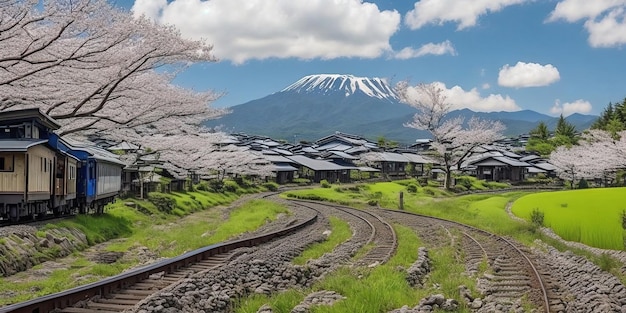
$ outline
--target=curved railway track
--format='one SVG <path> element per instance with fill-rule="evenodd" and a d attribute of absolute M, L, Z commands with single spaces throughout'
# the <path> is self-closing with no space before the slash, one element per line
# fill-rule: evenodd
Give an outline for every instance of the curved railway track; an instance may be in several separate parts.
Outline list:
<path fill-rule="evenodd" d="M 538 308 L 546 312 L 550 312 L 550 304 L 560 302 L 557 298 L 549 296 L 546 281 L 549 277 L 539 272 L 526 252 L 511 240 L 471 226 L 449 220 L 402 211 L 377 209 L 377 214 L 401 224 L 408 226 L 416 230 L 424 240 L 436 245 L 444 244 L 442 238 L 449 237 L 453 245 L 457 245 L 464 256 L 468 273 L 477 274 L 480 263 L 486 261 L 490 266 L 493 272 L 484 274 L 483 289 L 489 299 L 489 303 L 496 304 L 509 305 L 520 299 L 525 298 Z M 437 234 L 444 229 L 447 235 Z"/>
<path fill-rule="evenodd" d="M 53 311 L 58 313 L 121 312 L 131 308 L 147 297 L 165 288 L 176 284 L 188 277 L 217 268 L 231 260 L 234 249 L 242 247 L 252 247 L 295 232 L 315 222 L 320 214 L 350 216 L 352 227 L 356 227 L 363 245 L 372 246 L 366 253 L 355 261 L 353 265 L 375 265 L 384 263 L 392 256 L 397 246 L 397 241 L 395 233 L 389 224 L 373 213 L 333 204 L 304 201 L 288 201 L 289 205 L 303 207 L 315 212 L 310 218 L 298 223 L 289 222 L 284 229 L 241 240 L 214 245 L 193 251 L 179 257 L 160 262 L 103 280 L 99 282 L 25 302 L 0 308 L 0 313 L 17 312 L 40 313 Z"/>
<path fill-rule="evenodd" d="M 282 229 L 258 235 L 252 237 L 213 245 L 198 249 L 177 257 L 165 260 L 90 284 L 54 294 L 0 308 L 0 313 L 36 313 L 55 312 L 76 313 L 97 312 L 101 313 L 114 312 L 119 312 L 132 307 L 141 300 L 172 284 L 177 283 L 190 275 L 216 268 L 228 261 L 232 251 L 238 248 L 256 246 L 290 234 L 316 222 L 318 218 L 317 212 L 301 221 L 291 222 Z M 73 307 L 79 303 L 81 307 Z"/>
<path fill-rule="evenodd" d="M 374 213 L 345 206 L 323 202 L 296 200 L 289 200 L 293 203 L 298 203 L 302 205 L 321 212 L 325 211 L 331 214 L 333 210 L 342 212 L 353 216 L 367 224 L 370 232 L 370 234 L 366 244 L 371 245 L 371 248 L 362 257 L 355 261 L 355 265 L 366 266 L 373 266 L 387 262 L 395 252 L 397 245 L 397 237 L 391 225 L 383 219 Z"/>
<path fill-rule="evenodd" d="M 488 295 L 487 303 L 507 305 L 524 297 L 542 311 L 550 312 L 550 301 L 558 304 L 558 297 L 550 298 L 545 286 L 549 275 L 538 273 L 532 260 L 523 249 L 510 240 L 461 223 L 402 211 L 379 209 L 360 210 L 331 203 L 297 200 L 288 200 L 289 205 L 303 207 L 315 212 L 309 219 L 288 222 L 281 230 L 235 241 L 214 245 L 193 251 L 182 256 L 125 273 L 96 283 L 26 302 L 0 308 L 0 313 L 17 312 L 39 313 L 55 311 L 68 313 L 107 312 L 119 312 L 132 307 L 144 298 L 189 276 L 214 269 L 231 260 L 233 250 L 242 247 L 252 247 L 292 233 L 314 223 L 321 216 L 337 216 L 348 221 L 360 246 L 368 246 L 369 250 L 359 258 L 351 261 L 355 266 L 373 266 L 387 262 L 394 253 L 397 246 L 397 237 L 388 220 L 416 229 L 424 241 L 434 246 L 452 243 L 458 247 L 465 259 L 467 272 L 471 274 L 478 274 L 481 263 L 487 262 L 492 271 L 481 276 L 483 294 Z M 74 307 L 79 302 L 81 307 Z M 487 312 L 490 307 L 483 307 Z"/>

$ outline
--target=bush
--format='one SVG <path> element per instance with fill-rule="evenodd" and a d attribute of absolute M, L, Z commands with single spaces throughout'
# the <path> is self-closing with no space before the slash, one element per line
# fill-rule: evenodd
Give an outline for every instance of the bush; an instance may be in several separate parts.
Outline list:
<path fill-rule="evenodd" d="M 410 183 L 406 188 L 409 193 L 417 193 L 418 190 L 418 186 L 414 183 Z"/>
<path fill-rule="evenodd" d="M 466 176 L 461 176 L 456 178 L 456 182 L 455 187 L 457 186 L 461 186 L 465 188 L 465 190 L 467 190 L 471 189 L 472 185 L 472 182 L 470 177 Z"/>
<path fill-rule="evenodd" d="M 331 188 L 331 184 L 326 180 L 321 180 L 320 183 L 321 187 L 324 188 Z"/>
<path fill-rule="evenodd" d="M 240 186 L 237 182 L 233 181 L 224 181 L 223 184 L 223 190 L 227 192 L 238 193 L 242 193 L 241 190 Z"/>
<path fill-rule="evenodd" d="M 295 178 L 293 181 L 293 183 L 295 183 L 301 186 L 306 186 L 310 184 L 312 182 L 308 179 L 304 178 Z"/>
<path fill-rule="evenodd" d="M 578 184 L 578 189 L 585 189 L 589 188 L 588 182 L 583 178 L 581 179 L 580 180 Z"/>
<path fill-rule="evenodd" d="M 202 181 L 197 184 L 194 189 L 196 189 L 202 191 L 211 191 L 211 188 L 208 182 L 206 181 Z"/>
<path fill-rule="evenodd" d="M 234 180 L 237 184 L 238 185 L 243 188 L 249 188 L 254 186 L 254 184 L 249 180 L 241 176 L 238 176 L 234 178 Z"/>
<path fill-rule="evenodd" d="M 206 191 L 220 192 L 223 191 L 224 186 L 224 182 L 221 180 L 213 179 L 208 182 L 209 190 Z"/>
<path fill-rule="evenodd" d="M 265 182 L 267 183 L 263 183 L 263 187 L 270 191 L 277 191 L 280 185 L 274 182 Z"/>
<path fill-rule="evenodd" d="M 544 213 L 535 208 L 531 213 L 531 221 L 533 225 L 538 226 L 543 226 L 544 224 Z"/>
<path fill-rule="evenodd" d="M 378 201 L 373 199 L 367 201 L 368 205 L 372 206 L 376 206 L 378 205 Z"/>
<path fill-rule="evenodd" d="M 152 192 L 148 194 L 148 200 L 156 206 L 158 210 L 169 214 L 170 213 L 174 210 L 176 203 L 174 199 L 167 195 L 160 193 L 154 192 Z"/>

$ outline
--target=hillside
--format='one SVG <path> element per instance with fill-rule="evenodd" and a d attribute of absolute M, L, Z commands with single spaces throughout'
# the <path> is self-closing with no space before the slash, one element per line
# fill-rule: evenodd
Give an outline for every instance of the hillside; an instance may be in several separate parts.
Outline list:
<path fill-rule="evenodd" d="M 428 137 L 428 132 L 404 127 L 404 123 L 411 121 L 416 110 L 410 106 L 400 103 L 392 88 L 383 79 L 358 77 L 350 75 L 327 74 L 306 76 L 282 90 L 262 98 L 231 107 L 232 113 L 218 119 L 207 121 L 206 127 L 220 127 L 222 131 L 230 133 L 244 133 L 267 136 L 276 139 L 312 141 L 337 131 L 359 135 L 374 140 L 381 137 L 407 144 L 413 143 L 415 139 Z M 546 123 L 550 129 L 554 129 L 558 118 L 527 110 L 512 112 L 474 112 L 468 109 L 450 112 L 450 117 L 463 116 L 467 119 L 476 116 L 481 118 L 500 121 L 507 126 L 505 136 L 515 136 L 528 132 L 542 121 Z M 587 129 L 597 117 L 589 115 L 574 114 L 566 118 L 579 130 Z"/>

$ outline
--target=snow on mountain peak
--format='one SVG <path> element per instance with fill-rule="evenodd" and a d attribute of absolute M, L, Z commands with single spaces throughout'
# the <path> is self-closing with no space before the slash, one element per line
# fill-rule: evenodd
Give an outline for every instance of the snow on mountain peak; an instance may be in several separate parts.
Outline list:
<path fill-rule="evenodd" d="M 356 77 L 352 75 L 330 74 L 319 74 L 306 76 L 282 90 L 282 92 L 288 91 L 292 91 L 300 93 L 323 93 L 321 94 L 334 93 L 339 91 L 344 92 L 346 97 L 350 96 L 360 91 L 368 96 L 383 99 L 397 99 L 397 96 L 385 79 L 378 78 Z"/>

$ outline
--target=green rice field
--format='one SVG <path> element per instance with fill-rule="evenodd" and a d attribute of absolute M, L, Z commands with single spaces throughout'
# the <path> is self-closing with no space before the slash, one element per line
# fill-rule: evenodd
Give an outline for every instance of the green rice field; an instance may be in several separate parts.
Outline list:
<path fill-rule="evenodd" d="M 544 214 L 544 226 L 551 228 L 554 232 L 566 240 L 579 242 L 599 248 L 623 250 L 625 234 L 622 224 L 622 212 L 626 211 L 626 188 L 601 188 L 596 189 L 588 189 L 538 193 L 526 195 L 516 200 L 512 207 L 512 212 L 516 215 L 530 221 L 532 211 L 536 209 Z"/>

